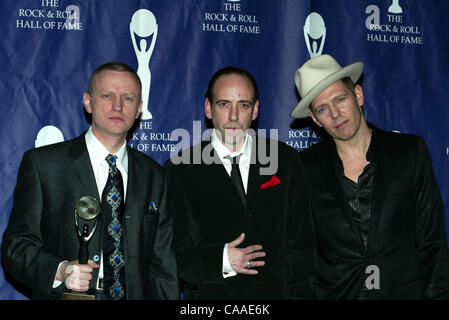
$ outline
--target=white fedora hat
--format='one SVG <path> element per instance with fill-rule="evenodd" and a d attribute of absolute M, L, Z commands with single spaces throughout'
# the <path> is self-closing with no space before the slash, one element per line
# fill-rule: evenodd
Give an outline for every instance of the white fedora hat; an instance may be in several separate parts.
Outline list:
<path fill-rule="evenodd" d="M 342 68 L 334 58 L 327 54 L 325 54 L 313 58 L 304 63 L 295 73 L 295 83 L 298 91 L 302 99 L 300 101 L 289 115 L 294 118 L 304 118 L 308 116 L 309 106 L 312 101 L 315 98 L 328 87 L 335 82 L 346 77 L 350 77 L 355 84 L 363 73 L 364 64 L 361 60 Z"/>

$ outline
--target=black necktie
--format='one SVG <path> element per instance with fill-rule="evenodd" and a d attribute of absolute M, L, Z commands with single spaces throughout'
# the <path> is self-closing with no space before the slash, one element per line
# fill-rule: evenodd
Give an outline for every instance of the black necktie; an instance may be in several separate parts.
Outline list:
<path fill-rule="evenodd" d="M 239 167 L 239 160 L 240 156 L 232 157 L 228 156 L 228 158 L 231 162 L 232 166 L 231 174 L 230 176 L 233 183 L 238 193 L 241 200 L 245 207 L 246 207 L 246 196 L 242 179 Z"/>
<path fill-rule="evenodd" d="M 125 296 L 125 261 L 123 241 L 122 220 L 122 216 L 124 204 L 123 198 L 124 194 L 122 177 L 120 172 L 117 168 L 116 163 L 117 157 L 110 154 L 105 158 L 109 165 L 109 175 L 104 189 L 102 195 L 102 203 L 101 205 L 104 218 L 103 255 L 104 259 L 103 268 L 104 266 L 104 286 L 105 294 L 116 300 L 121 299 Z"/>

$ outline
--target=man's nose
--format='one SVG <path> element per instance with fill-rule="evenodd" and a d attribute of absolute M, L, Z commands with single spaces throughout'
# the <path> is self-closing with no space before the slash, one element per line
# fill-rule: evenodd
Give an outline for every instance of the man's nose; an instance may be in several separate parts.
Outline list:
<path fill-rule="evenodd" d="M 238 106 L 237 104 L 233 104 L 231 105 L 230 116 L 230 120 L 232 121 L 236 121 L 240 118 L 238 116 L 239 109 L 238 111 Z"/>
<path fill-rule="evenodd" d="M 340 115 L 340 111 L 339 111 L 338 107 L 333 104 L 332 103 L 329 107 L 330 116 L 335 119 L 336 118 Z"/>
<path fill-rule="evenodd" d="M 119 98 L 120 99 L 115 99 L 113 100 L 113 104 L 112 106 L 113 110 L 118 111 L 122 111 L 123 105 L 123 101 Z"/>

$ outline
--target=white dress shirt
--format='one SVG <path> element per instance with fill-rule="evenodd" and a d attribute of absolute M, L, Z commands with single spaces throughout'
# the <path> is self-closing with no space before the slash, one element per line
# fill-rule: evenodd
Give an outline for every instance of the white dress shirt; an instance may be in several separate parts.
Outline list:
<path fill-rule="evenodd" d="M 241 155 L 239 160 L 239 168 L 242 178 L 245 193 L 247 193 L 247 188 L 251 157 L 252 139 L 250 135 L 246 133 L 245 141 L 243 146 L 240 151 L 234 152 L 230 152 L 223 144 L 217 136 L 215 129 L 214 129 L 211 136 L 211 141 L 212 145 L 215 150 L 217 155 L 220 159 L 229 176 L 231 175 L 232 165 L 231 160 L 227 157 L 229 156 L 233 157 Z M 229 261 L 227 252 L 228 244 L 226 243 L 224 247 L 223 254 L 223 259 L 222 274 L 224 278 L 225 278 L 237 275 L 237 274 L 232 268 Z"/>
<path fill-rule="evenodd" d="M 86 143 L 97 186 L 99 196 L 101 197 L 102 193 L 107 181 L 109 173 L 109 164 L 107 163 L 106 158 L 110 153 L 106 148 L 94 135 L 91 126 L 85 136 Z M 128 171 L 128 156 L 126 148 L 126 140 L 117 153 L 116 152 L 117 160 L 116 165 L 122 176 L 124 191 L 124 199 L 126 199 Z"/>

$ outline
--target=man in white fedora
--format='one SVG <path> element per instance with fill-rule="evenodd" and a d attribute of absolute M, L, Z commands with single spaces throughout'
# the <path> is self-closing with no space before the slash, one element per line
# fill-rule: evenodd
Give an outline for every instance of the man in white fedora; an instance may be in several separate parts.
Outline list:
<path fill-rule="evenodd" d="M 295 82 L 301 99 L 291 113 L 293 118 L 303 118 L 310 116 L 316 124 L 327 132 L 328 137 L 300 153 L 306 177 L 310 186 L 311 210 L 316 245 L 315 256 L 316 277 L 313 281 L 314 293 L 318 299 L 447 299 L 449 295 L 449 265 L 447 241 L 445 229 L 443 203 L 435 177 L 430 156 L 425 142 L 419 136 L 382 131 L 366 121 L 362 109 L 364 98 L 362 87 L 357 82 L 363 71 L 364 63 L 359 61 L 342 68 L 330 55 L 322 55 L 311 59 L 295 72 Z"/>

